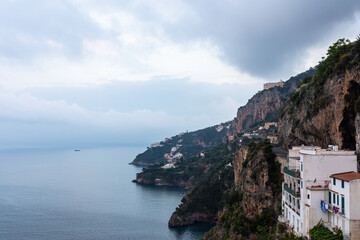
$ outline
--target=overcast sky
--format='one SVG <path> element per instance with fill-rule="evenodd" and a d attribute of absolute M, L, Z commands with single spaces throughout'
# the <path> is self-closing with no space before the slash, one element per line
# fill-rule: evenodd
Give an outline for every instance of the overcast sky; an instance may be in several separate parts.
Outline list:
<path fill-rule="evenodd" d="M 235 117 L 237 108 L 245 104 L 250 97 L 262 88 L 263 82 L 285 80 L 315 65 L 326 53 L 327 47 L 338 39 L 345 37 L 353 41 L 360 32 L 360 0 L 319 0 L 315 1 L 263 0 L 242 1 L 238 0 L 213 1 L 209 0 L 132 0 L 125 1 L 113 0 L 1 0 L 0 8 L 0 145 L 5 146 L 76 146 L 118 144 L 149 144 L 185 130 L 194 130 L 230 120 Z"/>

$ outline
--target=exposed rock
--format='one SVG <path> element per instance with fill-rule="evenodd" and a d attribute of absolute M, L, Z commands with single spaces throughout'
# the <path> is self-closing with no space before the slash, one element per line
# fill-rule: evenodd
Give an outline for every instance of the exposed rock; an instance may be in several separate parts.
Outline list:
<path fill-rule="evenodd" d="M 166 179 L 148 177 L 148 176 L 143 177 L 143 176 L 139 174 L 135 177 L 137 178 L 131 182 L 133 182 L 139 184 L 146 185 L 163 186 L 178 187 L 182 187 L 186 189 L 188 189 L 192 187 L 193 185 L 193 181 L 194 177 L 191 177 L 185 180 L 184 179 L 174 180 L 170 182 L 165 180 Z"/>
<path fill-rule="evenodd" d="M 355 119 L 356 136 L 356 150 L 359 154 L 360 150 L 360 113 L 358 113 Z"/>
<path fill-rule="evenodd" d="M 243 153 L 247 153 L 247 149 L 243 148 L 240 148 L 234 158 L 234 174 L 238 176 L 238 178 L 235 182 L 237 191 L 241 192 L 243 197 L 241 206 L 242 206 L 244 212 L 249 219 L 254 219 L 258 215 L 260 215 L 263 210 L 272 206 L 273 206 L 276 201 L 276 197 L 274 195 L 274 191 L 268 183 L 269 179 L 269 164 L 266 160 L 261 149 L 253 159 L 248 159 L 252 157 L 248 155 Z"/>
<path fill-rule="evenodd" d="M 289 79 L 290 80 L 286 81 L 284 87 L 274 87 L 267 90 L 260 91 L 251 98 L 246 105 L 241 107 L 238 109 L 236 118 L 233 121 L 230 128 L 229 135 L 233 135 L 254 126 L 255 124 L 267 121 L 270 122 L 274 121 L 277 122 L 278 120 L 278 114 L 280 109 L 289 97 L 290 94 L 295 91 L 299 82 L 304 78 L 308 76 L 312 76 L 315 72 L 315 69 L 311 68 L 309 70 Z"/>
<path fill-rule="evenodd" d="M 155 143 L 149 148 L 144 152 L 138 155 L 131 164 L 145 166 L 149 166 L 161 163 L 166 163 L 171 161 L 176 162 L 178 159 L 173 158 L 179 151 L 185 159 L 200 153 L 217 145 L 225 142 L 229 139 L 233 139 L 237 134 L 250 128 L 257 124 L 262 124 L 267 121 L 270 122 L 274 121 L 277 122 L 280 109 L 289 97 L 290 94 L 295 91 L 297 85 L 304 77 L 313 75 L 316 70 L 312 68 L 286 81 L 283 88 L 279 87 L 275 87 L 265 90 L 260 91 L 251 98 L 246 105 L 238 109 L 236 118 L 231 121 L 203 129 L 192 132 L 186 132 L 166 139 L 159 143 Z M 181 142 L 181 146 L 177 144 Z"/>
<path fill-rule="evenodd" d="M 353 150 L 356 148 L 355 139 L 356 135 L 355 122 L 354 104 L 356 100 L 360 95 L 360 76 L 358 70 L 352 70 L 340 75 L 336 75 L 326 80 L 323 86 L 323 94 L 314 100 L 311 96 L 301 98 L 300 103 L 298 105 L 292 101 L 287 102 L 283 110 L 284 114 L 279 122 L 279 130 L 280 140 L 285 148 L 295 145 L 317 145 L 325 148 L 328 145 L 339 145 L 340 148 Z M 313 116 L 309 114 L 309 106 L 316 104 L 322 99 L 329 99 L 326 105 L 321 108 Z M 299 92 L 307 90 L 298 89 Z"/>
<path fill-rule="evenodd" d="M 239 148 L 238 149 L 235 153 L 235 154 L 233 162 L 234 168 L 234 179 L 235 185 L 237 188 L 241 184 L 240 179 L 240 175 L 239 175 L 242 169 L 242 163 L 245 161 L 247 153 L 247 148 L 243 147 Z"/>
<path fill-rule="evenodd" d="M 257 226 L 265 223 L 266 227 L 271 229 L 276 225 L 277 207 L 280 201 L 281 191 L 281 177 L 280 164 L 275 161 L 275 154 L 271 152 L 271 145 L 264 143 L 252 144 L 249 148 L 243 147 L 237 149 L 233 162 L 235 179 L 235 189 L 229 197 L 229 204 L 215 227 L 203 236 L 203 240 L 222 239 L 256 239 L 256 230 Z"/>
<path fill-rule="evenodd" d="M 186 226 L 199 222 L 215 223 L 217 219 L 217 215 L 215 214 L 201 213 L 197 212 L 193 213 L 189 213 L 184 216 L 185 215 L 180 215 L 176 212 L 174 212 L 171 217 L 168 223 L 169 227 L 173 227 Z"/>

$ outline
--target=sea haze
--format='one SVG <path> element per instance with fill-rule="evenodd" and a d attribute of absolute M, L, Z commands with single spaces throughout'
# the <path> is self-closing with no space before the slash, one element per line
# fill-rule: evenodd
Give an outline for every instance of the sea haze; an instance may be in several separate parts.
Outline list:
<path fill-rule="evenodd" d="M 141 186 L 130 182 L 142 168 L 127 164 L 144 148 L 123 148 L 81 149 L 80 153 L 70 149 L 0 149 L 0 239 L 8 240 L 17 239 L 27 240 L 84 239 L 191 239 L 199 239 L 205 231 L 209 229 L 210 225 L 197 225 L 187 228 L 169 229 L 167 223 L 171 214 L 178 205 L 185 192 L 183 189 L 173 188 Z"/>

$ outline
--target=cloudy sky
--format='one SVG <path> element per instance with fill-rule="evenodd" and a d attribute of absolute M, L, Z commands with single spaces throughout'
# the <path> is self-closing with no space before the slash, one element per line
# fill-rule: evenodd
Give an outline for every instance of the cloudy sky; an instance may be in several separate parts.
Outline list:
<path fill-rule="evenodd" d="M 50 146 L 61 145 L 74 146 L 120 144 L 147 144 L 186 130 L 194 130 L 230 120 L 235 116 L 238 107 L 245 104 L 252 95 L 262 88 L 263 82 L 285 80 L 315 65 L 325 54 L 328 46 L 339 38 L 346 37 L 353 41 L 360 32 L 360 0 L 319 0 L 315 1 L 263 0 L 225 0 L 221 1 L 203 0 L 102 0 L 1 0 L 0 8 L 0 145 L 5 146 Z"/>

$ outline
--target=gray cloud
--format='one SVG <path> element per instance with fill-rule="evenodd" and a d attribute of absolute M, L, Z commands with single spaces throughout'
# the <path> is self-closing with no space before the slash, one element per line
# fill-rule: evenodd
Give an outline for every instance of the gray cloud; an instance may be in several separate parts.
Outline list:
<path fill-rule="evenodd" d="M 305 56 L 305 52 L 312 47 L 324 47 L 346 34 L 351 37 L 357 36 L 359 17 L 355 17 L 360 8 L 360 2 L 353 0 L 288 1 L 284 0 L 262 1 L 166 0 L 109 1 L 85 0 L 33 0 L 0 1 L 0 99 L 4 104 L 0 108 L 0 141 L 1 145 L 32 144 L 66 144 L 149 143 L 188 129 L 193 130 L 229 120 L 235 116 L 237 107 L 244 104 L 261 87 L 262 79 L 274 80 L 296 74 L 294 69 Z M 218 60 L 217 47 L 224 54 L 220 56 L 224 63 Z M 231 66 L 235 66 L 240 72 L 235 71 Z M 239 82 L 243 85 L 224 82 Z"/>
<path fill-rule="evenodd" d="M 191 82 L 187 79 L 169 79 L 163 80 L 157 80 L 138 82 L 114 82 L 97 87 L 85 88 L 63 88 L 59 87 L 53 88 L 36 88 L 25 91 L 36 97 L 52 101 L 60 100 L 64 100 L 70 104 L 75 103 L 87 109 L 94 111 L 105 111 L 112 109 L 119 111 L 130 111 L 134 109 L 150 109 L 156 111 L 163 111 L 173 115 L 189 116 L 194 115 L 209 114 L 209 104 L 219 104 L 227 97 L 231 98 L 235 101 L 242 105 L 246 103 L 248 99 L 262 87 L 261 83 L 253 84 L 246 86 L 246 92 L 243 85 L 226 83 L 218 85 Z M 225 121 L 229 120 L 235 116 L 236 108 L 234 108 L 224 116 L 219 116 L 215 121 Z"/>
<path fill-rule="evenodd" d="M 66 1 L 57 0 L 47 1 L 39 0 L 29 1 L 23 0 L 11 1 L 5 0 L 0 2 L 0 50 L 1 56 L 22 61 L 32 60 L 34 57 L 46 55 L 47 56 L 58 53 L 54 49 L 54 44 L 60 44 L 58 51 L 72 58 L 75 58 L 81 55 L 82 47 L 82 42 L 84 38 L 91 39 L 99 35 L 101 31 L 90 20 L 87 16 L 83 14 L 74 6 Z"/>
<path fill-rule="evenodd" d="M 93 9 L 126 11 L 136 16 L 147 24 L 147 32 L 154 33 L 162 29 L 166 35 L 176 42 L 183 43 L 200 39 L 210 40 L 219 46 L 224 53 L 223 60 L 231 64 L 241 71 L 250 73 L 251 75 L 270 79 L 290 76 L 295 73 L 294 66 L 299 64 L 299 58 L 304 57 L 305 51 L 310 47 L 317 44 L 325 46 L 343 36 L 341 32 L 337 34 L 331 34 L 336 26 L 346 21 L 350 23 L 355 21 L 355 14 L 360 11 L 360 2 L 355 0 L 339 1 L 335 0 L 303 1 L 290 1 L 284 0 L 264 1 L 260 0 L 250 1 L 213 1 L 204 0 L 194 1 L 188 0 L 168 2 L 164 1 L 106 1 L 101 4 L 96 1 L 87 1 L 83 4 L 77 5 L 70 1 L 45 1 L 41 0 L 31 1 L 18 0 L 20 1 L 1 1 L 0 6 L 0 47 L 1 55 L 21 59 L 43 53 L 50 54 L 55 51 L 53 46 L 47 46 L 45 42 L 51 40 L 59 42 L 66 48 L 65 52 L 73 58 L 81 56 L 81 44 L 84 39 L 95 39 L 100 36 L 105 37 L 109 34 L 99 29 L 86 14 L 82 13 L 81 8 L 90 5 Z M 353 38 L 359 33 L 354 28 Z"/>
<path fill-rule="evenodd" d="M 237 107 L 244 104 L 259 88 L 258 84 L 248 86 L 246 93 L 238 93 L 243 91 L 242 85 L 232 84 L 225 84 L 217 85 L 202 83 L 194 83 L 184 79 L 156 80 L 146 82 L 115 82 L 97 87 L 83 88 L 62 88 L 58 87 L 29 89 L 16 93 L 7 93 L 0 90 L 0 101 L 8 103 L 0 108 L 0 129 L 2 133 L 0 137 L 0 145 L 31 145 L 35 146 L 48 145 L 69 146 L 74 145 L 135 144 L 148 144 L 179 133 L 186 130 L 195 130 L 230 120 L 235 116 Z"/>
<path fill-rule="evenodd" d="M 198 38 L 203 39 L 210 39 L 220 46 L 224 53 L 224 59 L 238 68 L 253 75 L 268 78 L 287 76 L 294 73 L 292 67 L 299 63 L 299 57 L 304 56 L 304 51 L 314 44 L 322 44 L 326 46 L 329 44 L 329 36 L 337 25 L 345 21 L 354 22 L 355 15 L 360 9 L 360 2 L 356 0 L 340 1 L 335 0 L 303 1 L 290 1 L 284 0 L 264 1 L 260 0 L 250 1 L 213 1 L 203 0 L 197 1 L 185 0 L 194 13 L 190 14 L 179 21 L 172 22 L 162 18 L 150 5 L 144 9 L 144 5 L 132 5 L 135 14 L 148 21 L 157 21 L 162 23 L 167 33 L 173 40 L 182 42 L 191 41 Z M 343 37 L 340 30 L 330 41 L 334 42 L 339 38 Z M 358 34 L 358 29 L 354 29 L 353 38 Z"/>

